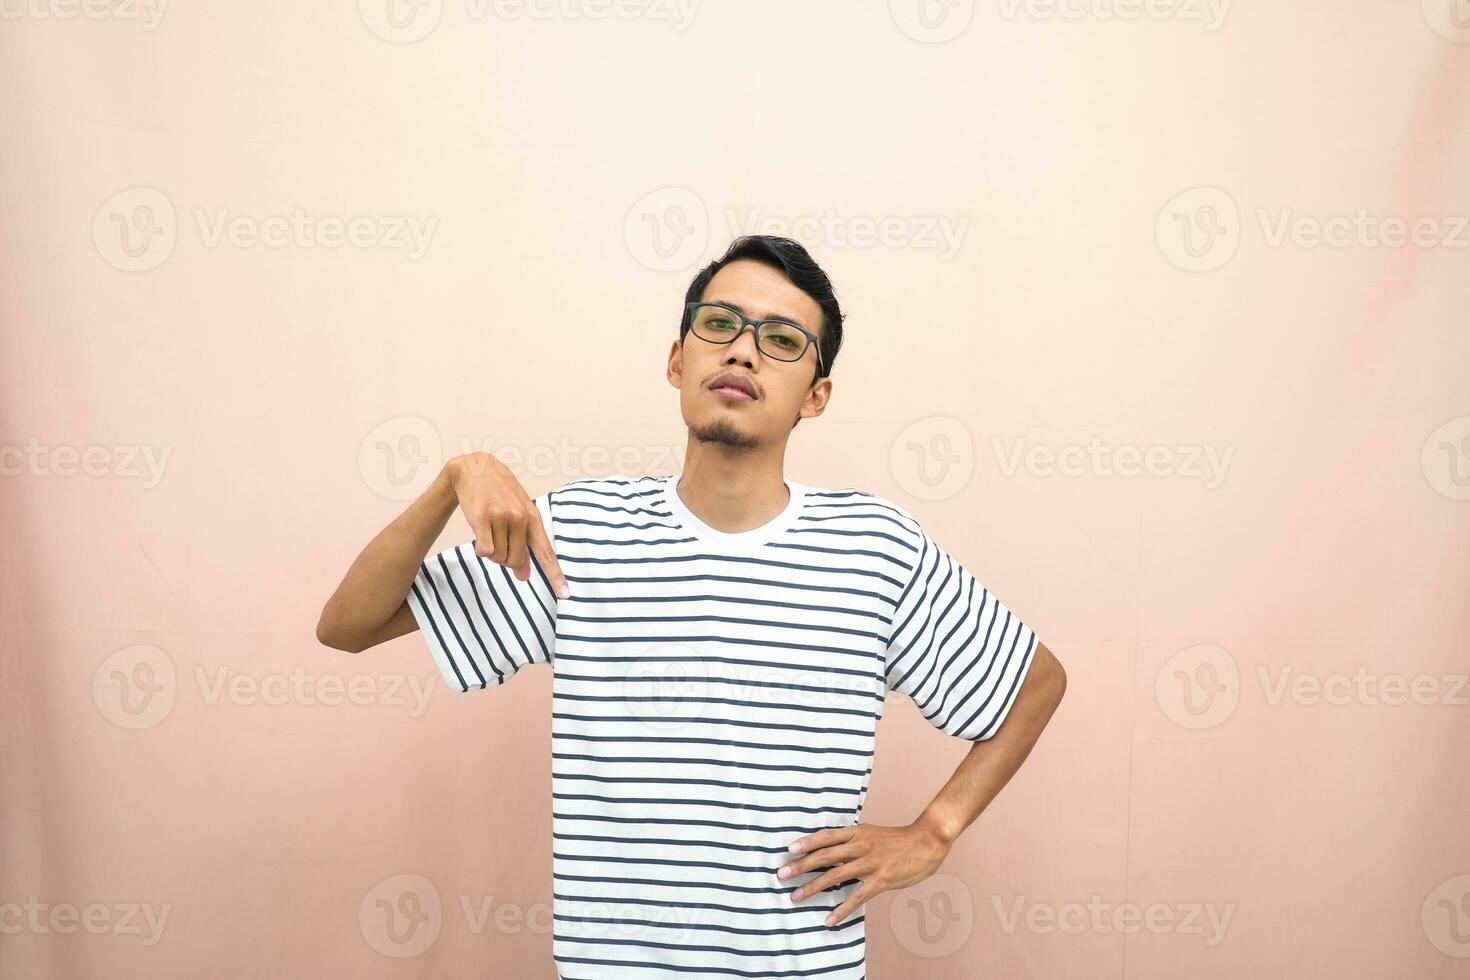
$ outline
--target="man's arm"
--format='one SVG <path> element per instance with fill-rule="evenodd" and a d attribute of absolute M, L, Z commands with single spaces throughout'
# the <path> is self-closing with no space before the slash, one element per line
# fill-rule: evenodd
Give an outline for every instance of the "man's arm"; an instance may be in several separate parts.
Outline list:
<path fill-rule="evenodd" d="M 323 609 L 316 630 L 317 640 L 327 646 L 356 653 L 420 628 L 406 599 L 419 569 L 456 507 L 462 510 L 475 536 L 475 555 L 511 569 L 522 582 L 530 580 L 533 555 L 559 597 L 570 595 L 538 508 L 509 469 L 489 453 L 470 453 L 450 459 L 427 490 L 363 549 Z"/>
<path fill-rule="evenodd" d="M 994 799 L 1023 763 L 1061 701 L 1066 688 L 1066 672 L 1052 653 L 1038 641 L 1030 668 L 1002 725 L 990 739 L 975 742 L 944 787 L 916 821 L 916 825 L 927 828 L 947 849 Z"/>
<path fill-rule="evenodd" d="M 419 567 L 457 507 L 450 470 L 455 461 L 451 460 L 437 475 L 431 486 L 362 550 L 323 609 L 316 630 L 317 640 L 329 647 L 355 653 L 419 629 L 405 598 Z"/>
<path fill-rule="evenodd" d="M 991 738 L 976 742 L 936 798 L 913 824 L 897 827 L 861 823 L 820 830 L 796 839 L 788 849 L 798 856 L 776 871 L 780 881 L 817 869 L 823 872 L 791 893 L 792 902 L 799 902 L 832 886 L 857 878 L 861 883 L 824 921 L 834 927 L 875 895 L 921 882 L 937 871 L 962 831 L 979 815 L 1020 767 L 1060 702 L 1066 687 L 1065 671 L 1048 649 L 1038 641 L 1027 674 L 1001 726 Z"/>

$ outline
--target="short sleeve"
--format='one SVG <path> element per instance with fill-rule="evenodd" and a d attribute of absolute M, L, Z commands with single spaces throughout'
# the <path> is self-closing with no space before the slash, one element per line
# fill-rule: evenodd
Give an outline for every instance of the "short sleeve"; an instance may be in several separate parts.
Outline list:
<path fill-rule="evenodd" d="M 886 688 L 908 695 L 931 724 L 945 733 L 975 741 L 987 740 L 998 731 L 1011 706 L 1033 658 L 1038 636 L 924 531 L 919 528 L 911 577 L 897 603 L 886 653 Z"/>
<path fill-rule="evenodd" d="M 453 689 L 462 692 L 501 685 L 525 665 L 551 662 L 554 648 L 557 600 L 550 583 L 533 552 L 531 576 L 524 582 L 516 578 L 512 569 L 476 555 L 474 539 L 433 554 L 421 563 L 406 599 L 443 678 Z M 548 493 L 534 498 L 549 536 L 555 541 Z"/>

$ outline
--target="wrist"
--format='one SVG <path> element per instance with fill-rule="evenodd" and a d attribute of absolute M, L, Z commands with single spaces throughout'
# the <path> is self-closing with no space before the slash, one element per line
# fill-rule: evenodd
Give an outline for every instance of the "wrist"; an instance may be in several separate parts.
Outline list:
<path fill-rule="evenodd" d="M 455 457 L 445 462 L 430 489 L 441 501 L 451 504 L 457 503 L 457 494 L 455 483 L 460 469 L 459 464 L 459 457 Z"/>
<path fill-rule="evenodd" d="M 914 823 L 915 827 L 933 838 L 936 842 L 947 850 L 953 846 L 963 828 L 944 818 L 943 814 L 930 810 L 925 810 Z"/>

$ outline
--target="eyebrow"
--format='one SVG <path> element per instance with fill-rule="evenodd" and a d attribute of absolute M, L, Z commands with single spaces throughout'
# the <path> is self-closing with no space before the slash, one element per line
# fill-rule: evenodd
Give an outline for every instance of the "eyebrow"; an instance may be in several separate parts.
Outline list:
<path fill-rule="evenodd" d="M 746 310 L 734 302 L 719 298 L 703 301 L 725 306 L 747 316 L 752 316 Z M 806 326 L 795 318 L 780 314 L 770 314 L 760 319 L 775 320 L 792 324 L 802 328 Z"/>

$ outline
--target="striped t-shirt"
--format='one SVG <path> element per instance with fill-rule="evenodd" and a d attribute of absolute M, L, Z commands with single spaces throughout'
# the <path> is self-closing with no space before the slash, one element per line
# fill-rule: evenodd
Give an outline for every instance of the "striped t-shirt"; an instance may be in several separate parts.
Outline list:
<path fill-rule="evenodd" d="M 831 928 L 822 920 L 860 884 L 854 877 L 793 904 L 789 893 L 823 873 L 815 869 L 782 882 L 775 872 L 792 858 L 787 845 L 820 829 L 857 823 L 864 804 L 886 691 L 906 693 L 933 726 L 951 735 L 982 741 L 1000 728 L 1032 659 L 1038 637 L 895 503 L 859 489 L 818 489 L 786 479 L 790 502 L 778 516 L 753 531 L 723 533 L 698 520 L 675 490 L 678 477 L 616 476 L 571 481 L 534 499 L 569 584 L 571 597 L 558 600 L 538 562 L 525 583 L 504 566 L 475 557 L 473 541 L 435 553 L 421 565 L 407 599 L 440 672 L 457 692 L 499 686 L 527 664 L 552 664 L 553 957 L 562 980 L 791 977 L 860 980 L 865 976 L 865 922 L 862 907 Z"/>

